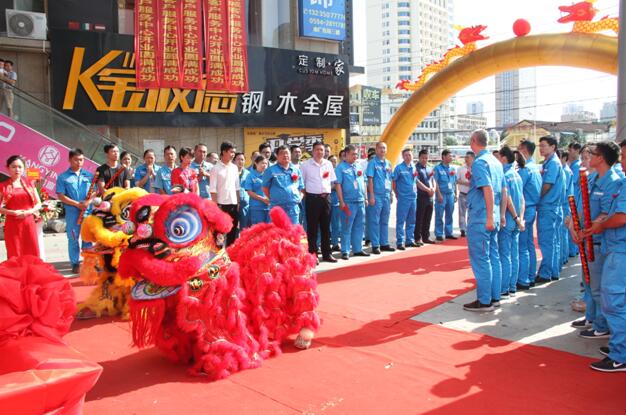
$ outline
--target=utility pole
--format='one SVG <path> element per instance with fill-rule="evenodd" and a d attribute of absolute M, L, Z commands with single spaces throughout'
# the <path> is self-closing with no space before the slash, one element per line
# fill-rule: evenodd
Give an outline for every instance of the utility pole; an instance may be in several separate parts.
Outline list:
<path fill-rule="evenodd" d="M 617 103 L 616 141 L 620 142 L 626 138 L 626 0 L 620 0 L 619 14 L 620 26 L 619 24 L 618 45 L 618 80 Z"/>

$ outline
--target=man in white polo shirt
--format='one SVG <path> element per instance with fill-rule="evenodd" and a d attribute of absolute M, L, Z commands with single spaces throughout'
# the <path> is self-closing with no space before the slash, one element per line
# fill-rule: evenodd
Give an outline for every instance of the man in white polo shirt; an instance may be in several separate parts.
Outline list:
<path fill-rule="evenodd" d="M 332 255 L 330 240 L 330 227 L 331 217 L 330 196 L 332 183 L 336 181 L 336 176 L 332 163 L 324 158 L 325 147 L 322 142 L 314 143 L 312 151 L 313 157 L 305 162 L 301 164 L 302 177 L 304 181 L 305 190 L 307 231 L 308 247 L 310 253 L 316 254 L 317 250 L 317 238 L 318 226 L 321 232 L 321 249 L 323 262 L 338 262 Z"/>
<path fill-rule="evenodd" d="M 228 214 L 233 220 L 233 226 L 230 232 L 226 236 L 226 246 L 232 244 L 236 238 L 237 232 L 239 212 L 238 213 L 240 183 L 239 182 L 239 174 L 237 166 L 232 162 L 236 152 L 234 144 L 228 141 L 224 141 L 220 147 L 220 158 L 210 172 L 209 187 L 211 198 L 219 206 L 221 210 Z"/>
<path fill-rule="evenodd" d="M 465 237 L 467 228 L 467 195 L 469 191 L 471 175 L 471 167 L 475 158 L 474 152 L 468 151 L 465 156 L 465 164 L 458 169 L 457 178 L 457 184 L 459 195 L 458 199 L 459 219 L 459 224 L 461 235 L 461 237 Z"/>

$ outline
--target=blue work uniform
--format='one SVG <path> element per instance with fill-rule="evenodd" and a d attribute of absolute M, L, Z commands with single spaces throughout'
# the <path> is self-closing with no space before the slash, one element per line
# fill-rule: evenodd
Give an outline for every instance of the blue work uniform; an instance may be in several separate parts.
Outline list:
<path fill-rule="evenodd" d="M 572 190 L 575 200 L 578 201 L 580 197 L 580 170 L 581 164 L 580 159 L 575 159 L 570 165 L 570 169 L 572 172 Z M 569 234 L 569 257 L 575 257 L 579 253 L 578 249 L 578 245 L 574 241 Z"/>
<path fill-rule="evenodd" d="M 437 186 L 442 196 L 442 201 L 440 201 L 438 195 L 435 199 L 435 233 L 436 237 L 444 237 L 444 213 L 445 215 L 445 237 L 453 236 L 453 216 L 455 200 L 456 179 L 456 172 L 454 167 L 450 166 L 445 166 L 442 162 L 434 168 L 434 178 L 437 183 Z"/>
<path fill-rule="evenodd" d="M 367 225 L 369 238 L 373 248 L 377 248 L 389 245 L 389 239 L 388 234 L 390 210 L 392 183 L 392 174 L 391 163 L 386 159 L 381 159 L 377 156 L 368 162 L 366 174 L 368 179 L 372 179 L 373 183 L 374 198 L 375 204 L 368 206 Z"/>
<path fill-rule="evenodd" d="M 501 270 L 497 240 L 498 225 L 500 221 L 500 207 L 502 196 L 502 190 L 505 185 L 502 165 L 490 152 L 485 149 L 478 154 L 471 168 L 470 189 L 468 193 L 468 206 L 469 212 L 467 233 L 470 262 L 476 280 L 478 301 L 483 304 L 489 304 L 500 299 L 501 289 Z M 493 212 L 487 212 L 482 188 L 487 186 L 492 188 L 494 199 Z M 487 215 L 491 215 L 495 227 L 494 231 L 488 231 L 486 227 Z"/>
<path fill-rule="evenodd" d="M 573 195 L 573 173 L 567 163 L 563 164 L 564 181 L 562 205 L 562 215 L 563 219 L 571 215 L 569 204 L 569 195 Z M 560 227 L 561 237 L 560 253 L 561 261 L 560 260 L 561 270 L 563 265 L 567 263 L 570 251 L 570 240 L 571 238 L 569 230 L 564 224 L 562 219 Z"/>
<path fill-rule="evenodd" d="M 604 235 L 600 235 L 593 238 L 594 256 L 594 261 L 589 261 L 590 280 L 589 285 L 583 284 L 586 291 L 585 302 L 591 310 L 595 311 L 595 315 L 590 315 L 588 320 L 593 322 L 593 329 L 599 332 L 606 332 L 609 330 L 607 322 L 601 308 L 601 294 L 602 276 L 606 253 L 605 240 Z M 588 184 L 590 193 L 589 198 L 591 221 L 596 220 L 600 215 L 609 213 L 613 200 L 613 196 L 620 192 L 621 180 L 617 173 L 613 169 L 609 169 L 605 175 L 601 177 L 596 172 L 593 176 L 593 180 L 589 180 Z"/>
<path fill-rule="evenodd" d="M 604 230 L 603 238 L 604 250 L 607 254 L 602 273 L 601 296 L 601 307 L 611 334 L 609 340 L 609 357 L 613 360 L 620 363 L 626 363 L 626 274 L 624 270 L 626 266 L 626 225 L 618 228 Z M 626 179 L 621 179 L 619 185 L 615 188 L 608 214 L 612 216 L 616 214 L 626 214 Z"/>
<path fill-rule="evenodd" d="M 537 219 L 538 239 L 539 247 L 542 254 L 542 260 L 537 276 L 549 281 L 554 278 L 558 278 L 558 267 L 556 266 L 561 238 L 561 234 L 559 230 L 562 200 L 562 196 L 564 183 L 561 162 L 554 152 L 549 158 L 544 161 L 541 172 L 542 176 L 542 187 L 546 184 L 550 184 L 551 188 L 546 194 L 541 197 L 539 202 Z"/>
<path fill-rule="evenodd" d="M 250 219 L 250 224 L 254 225 L 258 223 L 269 223 L 269 205 L 260 201 L 250 197 L 249 205 Z M 242 186 L 247 191 L 251 191 L 260 196 L 265 197 L 262 189 L 263 185 L 262 175 L 256 169 L 252 169 L 243 182 Z"/>
<path fill-rule="evenodd" d="M 158 191 L 155 189 L 156 177 L 160 168 L 158 165 L 154 164 L 153 166 L 153 170 L 155 174 L 155 178 L 150 178 L 146 181 L 142 187 L 145 190 L 150 193 L 154 193 Z M 137 183 L 147 175 L 147 164 L 140 164 L 135 170 L 134 177 L 135 183 Z"/>
<path fill-rule="evenodd" d="M 341 254 L 349 254 L 352 249 L 352 253 L 359 253 L 363 251 L 364 220 L 365 216 L 365 197 L 366 189 L 364 172 L 358 168 L 356 164 L 351 164 L 343 161 L 335 168 L 336 180 L 336 184 L 340 185 L 344 202 L 347 210 L 342 210 L 340 216 L 342 232 L 341 237 Z"/>
<path fill-rule="evenodd" d="M 263 188 L 269 188 L 270 209 L 276 206 L 280 207 L 287 213 L 293 224 L 299 224 L 300 206 L 304 184 L 301 171 L 290 162 L 286 169 L 279 164 L 275 164 L 265 170 L 262 180 Z"/>
<path fill-rule="evenodd" d="M 173 169 L 169 168 L 169 167 L 165 165 L 161 166 L 156 174 L 156 178 L 154 184 L 155 192 L 159 194 L 159 190 L 163 190 L 164 194 L 171 195 L 172 193 L 171 174 Z M 176 168 L 176 166 L 173 167 Z"/>
<path fill-rule="evenodd" d="M 87 198 L 87 194 L 93 178 L 93 174 L 84 169 L 80 169 L 77 173 L 69 169 L 57 177 L 56 190 L 56 194 L 62 194 L 77 202 L 83 201 Z M 74 206 L 64 204 L 66 224 L 66 232 L 68 240 L 68 250 L 70 261 L 73 266 L 78 265 L 80 261 L 80 249 L 79 245 L 80 233 L 80 226 L 77 222 L 80 215 L 80 209 Z M 88 247 L 92 244 L 83 241 L 82 248 Z M 85 216 L 89 212 L 90 208 L 84 212 Z"/>
<path fill-rule="evenodd" d="M 247 178 L 251 173 L 245 168 L 240 171 L 239 177 L 240 183 L 240 187 L 239 220 L 239 226 L 241 230 L 245 229 L 247 227 L 251 226 L 250 221 L 250 212 L 249 207 L 250 201 L 250 197 L 247 192 L 243 186 L 243 184 Z"/>
<path fill-rule="evenodd" d="M 200 197 L 211 200 L 211 196 L 209 190 L 209 176 L 205 176 L 200 179 L 199 171 L 201 167 L 206 173 L 209 173 L 213 166 L 212 164 L 206 161 L 202 161 L 201 163 L 196 163 L 195 160 L 191 162 L 190 167 L 195 170 L 198 178 L 198 185 Z"/>
<path fill-rule="evenodd" d="M 516 286 L 518 278 L 519 264 L 519 229 L 514 217 L 507 208 L 505 218 L 505 226 L 501 228 L 498 234 L 498 243 L 502 277 L 501 289 L 502 293 L 512 292 L 516 292 Z M 523 184 L 522 179 L 511 163 L 504 165 L 504 177 L 508 195 L 511 199 L 516 212 L 519 216 L 523 203 Z M 506 200 L 501 203 L 507 203 Z"/>
<path fill-rule="evenodd" d="M 341 235 L 341 213 L 339 201 L 335 187 L 333 182 L 333 185 L 330 196 L 331 214 L 331 245 L 334 247 L 339 246 L 339 243 Z"/>
<path fill-rule="evenodd" d="M 525 167 L 520 169 L 518 173 L 522 180 L 525 205 L 524 217 L 525 229 L 519 236 L 519 261 L 518 284 L 528 287 L 530 283 L 535 281 L 537 268 L 536 253 L 534 241 L 534 228 L 538 202 L 539 204 L 542 182 L 540 167 L 530 158 L 526 163 Z"/>
<path fill-rule="evenodd" d="M 405 242 L 410 245 L 414 243 L 417 194 L 417 172 L 414 163 L 407 164 L 403 162 L 397 165 L 393 172 L 393 179 L 395 186 L 397 198 L 396 215 L 396 242 L 397 246 L 402 246 Z"/>

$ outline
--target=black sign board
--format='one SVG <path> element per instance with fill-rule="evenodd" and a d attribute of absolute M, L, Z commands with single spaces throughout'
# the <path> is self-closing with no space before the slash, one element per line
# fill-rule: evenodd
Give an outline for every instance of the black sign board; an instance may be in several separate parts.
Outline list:
<path fill-rule="evenodd" d="M 362 97 L 362 104 L 363 116 L 362 125 L 367 126 L 377 126 L 381 124 L 381 89 L 367 86 L 363 86 L 361 91 Z"/>
<path fill-rule="evenodd" d="M 250 92 L 245 94 L 175 89 L 138 90 L 135 86 L 133 37 L 109 33 L 82 32 L 63 30 L 53 30 L 50 35 L 52 44 L 53 100 L 55 108 L 85 124 L 123 126 L 228 127 L 262 127 L 349 128 L 348 66 L 342 56 L 319 53 L 257 47 L 248 47 Z"/>

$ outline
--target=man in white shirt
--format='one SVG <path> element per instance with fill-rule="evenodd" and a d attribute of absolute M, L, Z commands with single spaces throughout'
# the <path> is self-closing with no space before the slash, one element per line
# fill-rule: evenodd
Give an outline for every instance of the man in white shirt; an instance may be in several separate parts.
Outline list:
<path fill-rule="evenodd" d="M 461 237 L 465 237 L 466 233 L 467 213 L 467 195 L 469 191 L 471 174 L 471 167 L 475 158 L 474 152 L 468 151 L 465 156 L 465 164 L 458 169 L 457 179 L 457 183 L 459 195 L 458 199 L 459 217 L 459 224 L 461 235 Z"/>
<path fill-rule="evenodd" d="M 332 255 L 330 239 L 330 226 L 331 218 L 330 195 L 332 188 L 332 183 L 336 181 L 335 171 L 331 162 L 324 158 L 324 154 L 325 148 L 322 142 L 314 143 L 312 151 L 313 157 L 300 165 L 305 188 L 307 232 L 308 246 L 310 253 L 316 254 L 317 250 L 317 238 L 318 226 L 321 232 L 321 249 L 323 262 L 338 262 Z"/>
<path fill-rule="evenodd" d="M 9 118 L 14 118 L 13 104 L 14 100 L 13 87 L 17 81 L 17 75 L 15 71 L 13 71 L 13 62 L 7 59 L 4 63 L 4 69 L 3 80 L 5 81 L 2 86 L 3 87 L 2 92 L 4 104 L 6 105 Z"/>
<path fill-rule="evenodd" d="M 239 178 L 239 172 L 237 166 L 232 162 L 236 152 L 235 145 L 227 140 L 220 145 L 220 158 L 210 172 L 209 187 L 211 198 L 219 206 L 221 210 L 228 214 L 233 220 L 233 226 L 230 232 L 226 236 L 226 246 L 232 244 L 236 238 L 237 232 L 239 212 L 238 213 L 240 195 L 239 194 L 240 187 Z"/>

